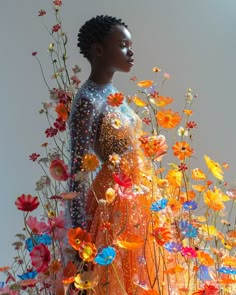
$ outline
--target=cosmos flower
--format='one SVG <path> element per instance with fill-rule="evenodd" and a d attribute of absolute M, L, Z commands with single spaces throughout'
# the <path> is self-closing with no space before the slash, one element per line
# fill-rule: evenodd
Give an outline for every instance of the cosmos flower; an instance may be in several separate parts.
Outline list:
<path fill-rule="evenodd" d="M 196 202 L 194 201 L 187 201 L 183 204 L 183 208 L 186 210 L 193 210 L 197 209 L 198 206 Z"/>
<path fill-rule="evenodd" d="M 181 252 L 183 256 L 187 256 L 188 257 L 193 258 L 197 256 L 197 254 L 196 250 L 191 247 L 182 247 Z"/>
<path fill-rule="evenodd" d="M 193 153 L 193 150 L 187 142 L 183 141 L 179 142 L 176 142 L 175 145 L 172 146 L 173 154 L 180 160 L 185 160 L 186 157 L 190 157 Z"/>
<path fill-rule="evenodd" d="M 192 170 L 192 174 L 191 174 L 193 179 L 197 181 L 200 180 L 204 180 L 206 179 L 206 175 L 205 174 L 201 169 L 197 168 L 196 168 Z"/>
<path fill-rule="evenodd" d="M 39 205 L 39 201 L 37 196 L 34 197 L 30 195 L 21 194 L 23 195 L 19 196 L 15 202 L 15 204 L 18 209 L 26 212 L 30 212 L 35 210 Z"/>
<path fill-rule="evenodd" d="M 153 211 L 157 212 L 165 208 L 168 202 L 168 200 L 166 199 L 162 199 L 153 203 L 152 204 L 150 209 Z"/>
<path fill-rule="evenodd" d="M 166 110 L 164 110 L 158 111 L 156 117 L 158 125 L 159 125 L 164 128 L 169 129 L 175 128 L 175 127 L 180 124 L 181 118 L 178 112 L 174 112 L 170 109 Z"/>
<path fill-rule="evenodd" d="M 219 180 L 223 180 L 223 173 L 224 173 L 222 169 L 221 168 L 220 164 L 214 161 L 209 157 L 205 155 L 204 158 L 207 166 L 209 170 L 210 170 L 214 177 L 215 177 Z"/>
<path fill-rule="evenodd" d="M 82 159 L 82 166 L 84 170 L 90 172 L 96 170 L 99 164 L 99 161 L 96 155 L 94 154 L 85 154 L 83 158 Z"/>
<path fill-rule="evenodd" d="M 214 188 L 214 190 L 208 190 L 205 192 L 204 193 L 204 200 L 207 206 L 208 206 L 214 210 L 215 211 L 219 211 L 225 208 L 224 202 L 229 200 L 231 199 L 218 188 Z"/>
<path fill-rule="evenodd" d="M 151 80 L 142 80 L 138 82 L 137 85 L 142 88 L 148 88 L 152 86 L 153 85 L 153 81 Z"/>
<path fill-rule="evenodd" d="M 181 251 L 182 247 L 182 244 L 175 242 L 167 242 L 166 244 L 165 242 L 164 248 L 170 252 L 177 252 Z"/>
<path fill-rule="evenodd" d="M 166 243 L 170 241 L 172 238 L 171 232 L 167 228 L 163 227 L 159 227 L 155 229 L 154 230 L 152 234 L 155 238 L 156 241 L 158 245 L 162 246 Z"/>

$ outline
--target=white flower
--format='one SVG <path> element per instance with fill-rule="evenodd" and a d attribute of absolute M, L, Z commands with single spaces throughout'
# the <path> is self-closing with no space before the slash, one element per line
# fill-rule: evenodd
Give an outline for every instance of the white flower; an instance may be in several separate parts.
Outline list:
<path fill-rule="evenodd" d="M 177 131 L 177 133 L 180 137 L 187 136 L 188 136 L 188 130 L 187 130 L 181 126 L 180 126 Z"/>

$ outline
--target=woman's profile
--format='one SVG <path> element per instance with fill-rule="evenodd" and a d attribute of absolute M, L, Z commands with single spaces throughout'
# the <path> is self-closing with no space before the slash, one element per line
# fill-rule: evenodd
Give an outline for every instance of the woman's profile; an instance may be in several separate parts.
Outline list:
<path fill-rule="evenodd" d="M 116 252 L 116 256 L 112 264 L 104 265 L 86 263 L 80 271 L 91 275 L 87 280 L 94 286 L 91 294 L 112 294 L 116 295 L 133 294 L 157 294 L 164 286 L 161 258 L 156 256 L 155 247 L 150 231 L 154 226 L 150 219 L 149 209 L 152 202 L 158 198 L 157 194 L 153 194 L 154 188 L 150 181 L 151 165 L 146 161 L 140 148 L 140 137 L 142 133 L 141 121 L 111 82 L 116 71 L 129 73 L 134 63 L 131 34 L 127 26 L 122 20 L 109 16 L 100 15 L 89 20 L 81 28 L 78 35 L 78 46 L 82 55 L 87 58 L 91 66 L 91 72 L 89 78 L 81 87 L 73 103 L 70 116 L 71 154 L 71 171 L 72 179 L 69 190 L 78 192 L 78 197 L 70 201 L 69 210 L 73 228 L 78 228 L 89 233 L 92 242 L 96 245 L 98 252 L 107 247 L 112 247 Z M 92 179 L 90 171 L 97 165 L 99 160 L 100 168 Z M 89 294 L 90 289 L 85 286 L 79 289 L 89 289 L 80 294 Z"/>

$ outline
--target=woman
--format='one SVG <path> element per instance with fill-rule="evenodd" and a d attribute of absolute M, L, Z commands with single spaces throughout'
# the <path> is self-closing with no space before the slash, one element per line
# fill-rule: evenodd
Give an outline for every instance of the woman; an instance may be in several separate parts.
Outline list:
<path fill-rule="evenodd" d="M 158 294 L 157 291 L 163 290 L 163 278 L 156 272 L 163 267 L 160 258 L 156 256 L 154 241 L 149 231 L 153 226 L 153 222 L 150 222 L 150 204 L 159 197 L 149 177 L 152 170 L 150 163 L 146 161 L 140 148 L 140 138 L 142 134 L 141 121 L 123 99 L 122 94 L 113 86 L 112 81 L 115 71 L 129 72 L 134 64 L 131 35 L 127 27 L 120 19 L 102 15 L 91 19 L 82 26 L 78 35 L 78 44 L 80 51 L 88 60 L 91 66 L 91 73 L 88 79 L 80 89 L 73 103 L 70 119 L 71 143 L 71 170 L 72 180 L 70 186 L 71 191 L 78 191 L 78 197 L 70 202 L 70 215 L 73 228 L 79 227 L 89 233 L 93 242 L 99 251 L 110 246 L 117 252 L 113 263 L 106 266 L 90 263 L 82 266 L 94 279 L 86 279 L 86 282 L 93 280 L 95 294 L 133 295 L 144 294 L 148 291 L 157 290 L 149 294 Z M 91 177 L 92 170 L 96 168 L 98 159 L 102 167 Z M 84 289 L 88 289 L 85 285 Z"/>

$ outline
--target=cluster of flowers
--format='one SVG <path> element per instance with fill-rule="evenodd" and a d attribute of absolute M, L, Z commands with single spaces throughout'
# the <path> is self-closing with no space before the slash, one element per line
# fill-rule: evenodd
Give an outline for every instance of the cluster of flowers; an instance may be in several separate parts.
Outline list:
<path fill-rule="evenodd" d="M 161 197 L 150 205 L 149 212 L 156 225 L 152 232 L 157 249 L 167 251 L 171 267 L 165 264 L 165 275 L 170 278 L 178 274 L 182 279 L 182 286 L 176 286 L 177 294 L 193 295 L 214 294 L 228 295 L 236 293 L 236 272 L 235 239 L 236 235 L 235 224 L 231 224 L 233 209 L 236 197 L 236 191 L 228 188 L 223 176 L 228 167 L 227 163 L 219 164 L 206 155 L 204 157 L 206 168 L 192 167 L 191 159 L 196 152 L 192 146 L 192 142 L 197 124 L 192 118 L 193 113 L 192 104 L 198 98 L 188 89 L 182 114 L 166 107 L 173 103 L 173 98 L 160 95 L 156 83 L 151 80 L 139 80 L 135 77 L 130 78 L 138 88 L 137 94 L 126 98 L 148 129 L 139 139 L 140 147 L 148 160 L 153 164 L 152 180 L 158 188 Z M 86 290 L 93 295 L 93 289 L 98 283 L 98 278 L 89 271 L 81 271 L 86 263 L 97 264 L 104 267 L 113 263 L 116 258 L 117 247 L 131 251 L 143 246 L 143 238 L 134 235 L 126 236 L 120 235 L 116 241 L 116 245 L 112 244 L 99 250 L 92 242 L 90 233 L 80 228 L 71 228 L 66 231 L 64 208 L 67 201 L 76 197 L 78 193 L 67 191 L 66 181 L 71 177 L 67 166 L 68 158 L 67 122 L 71 104 L 80 82 L 77 76 L 80 67 L 74 66 L 72 75 L 68 74 L 66 49 L 67 37 L 63 31 L 59 12 L 63 1 L 55 0 L 53 6 L 57 22 L 50 31 L 54 41 L 48 48 L 53 67 L 53 76 L 58 86 L 51 89 L 45 79 L 50 95 L 50 102 L 44 103 L 40 112 L 46 116 L 50 127 L 45 130 L 45 137 L 49 140 L 41 145 L 45 150 L 45 157 L 33 152 L 29 158 L 40 165 L 44 173 L 36 184 L 37 197 L 27 194 L 20 195 L 15 202 L 17 209 L 23 211 L 24 221 L 24 232 L 16 235 L 17 240 L 12 244 L 17 252 L 13 265 L 0 267 L 0 271 L 5 273 L 7 278 L 0 286 L 0 294 L 16 295 L 25 293 L 32 294 L 64 294 L 67 286 L 73 284 L 74 288 L 67 291 L 71 294 L 78 294 L 79 290 Z M 123 173 L 114 173 L 114 179 L 116 186 L 107 190 L 105 196 L 106 204 L 112 204 L 118 195 L 125 199 L 144 194 L 147 187 L 133 184 L 131 178 Z M 99 161 L 95 154 L 85 154 L 82 163 L 85 173 L 93 173 L 99 166 Z M 107 98 L 108 104 L 113 107 L 121 105 L 126 97 L 121 93 L 114 93 Z M 141 288 L 144 294 L 160 295 L 163 293 L 149 289 L 143 282 L 135 281 L 134 283 Z M 152 69 L 157 78 L 162 77 L 161 85 L 171 77 L 156 67 Z M 111 165 L 120 165 L 120 155 L 114 154 L 110 156 Z M 111 224 L 105 221 L 100 228 L 103 232 L 109 231 Z M 64 261 L 65 254 L 77 257 L 77 262 L 72 260 Z M 169 130 L 174 130 L 174 138 L 166 139 Z M 29 214 L 37 209 L 41 208 L 41 212 L 34 217 Z M 68 237 L 69 246 L 64 249 L 64 236 Z M 119 129 L 122 123 L 115 119 L 114 127 Z M 172 163 L 164 163 L 167 155 L 173 159 Z M 40 10 L 39 17 L 44 16 L 47 12 Z M 39 61 L 35 51 L 32 55 Z M 227 213 L 225 202 L 229 204 Z M 78 255 L 82 262 L 78 265 Z"/>

